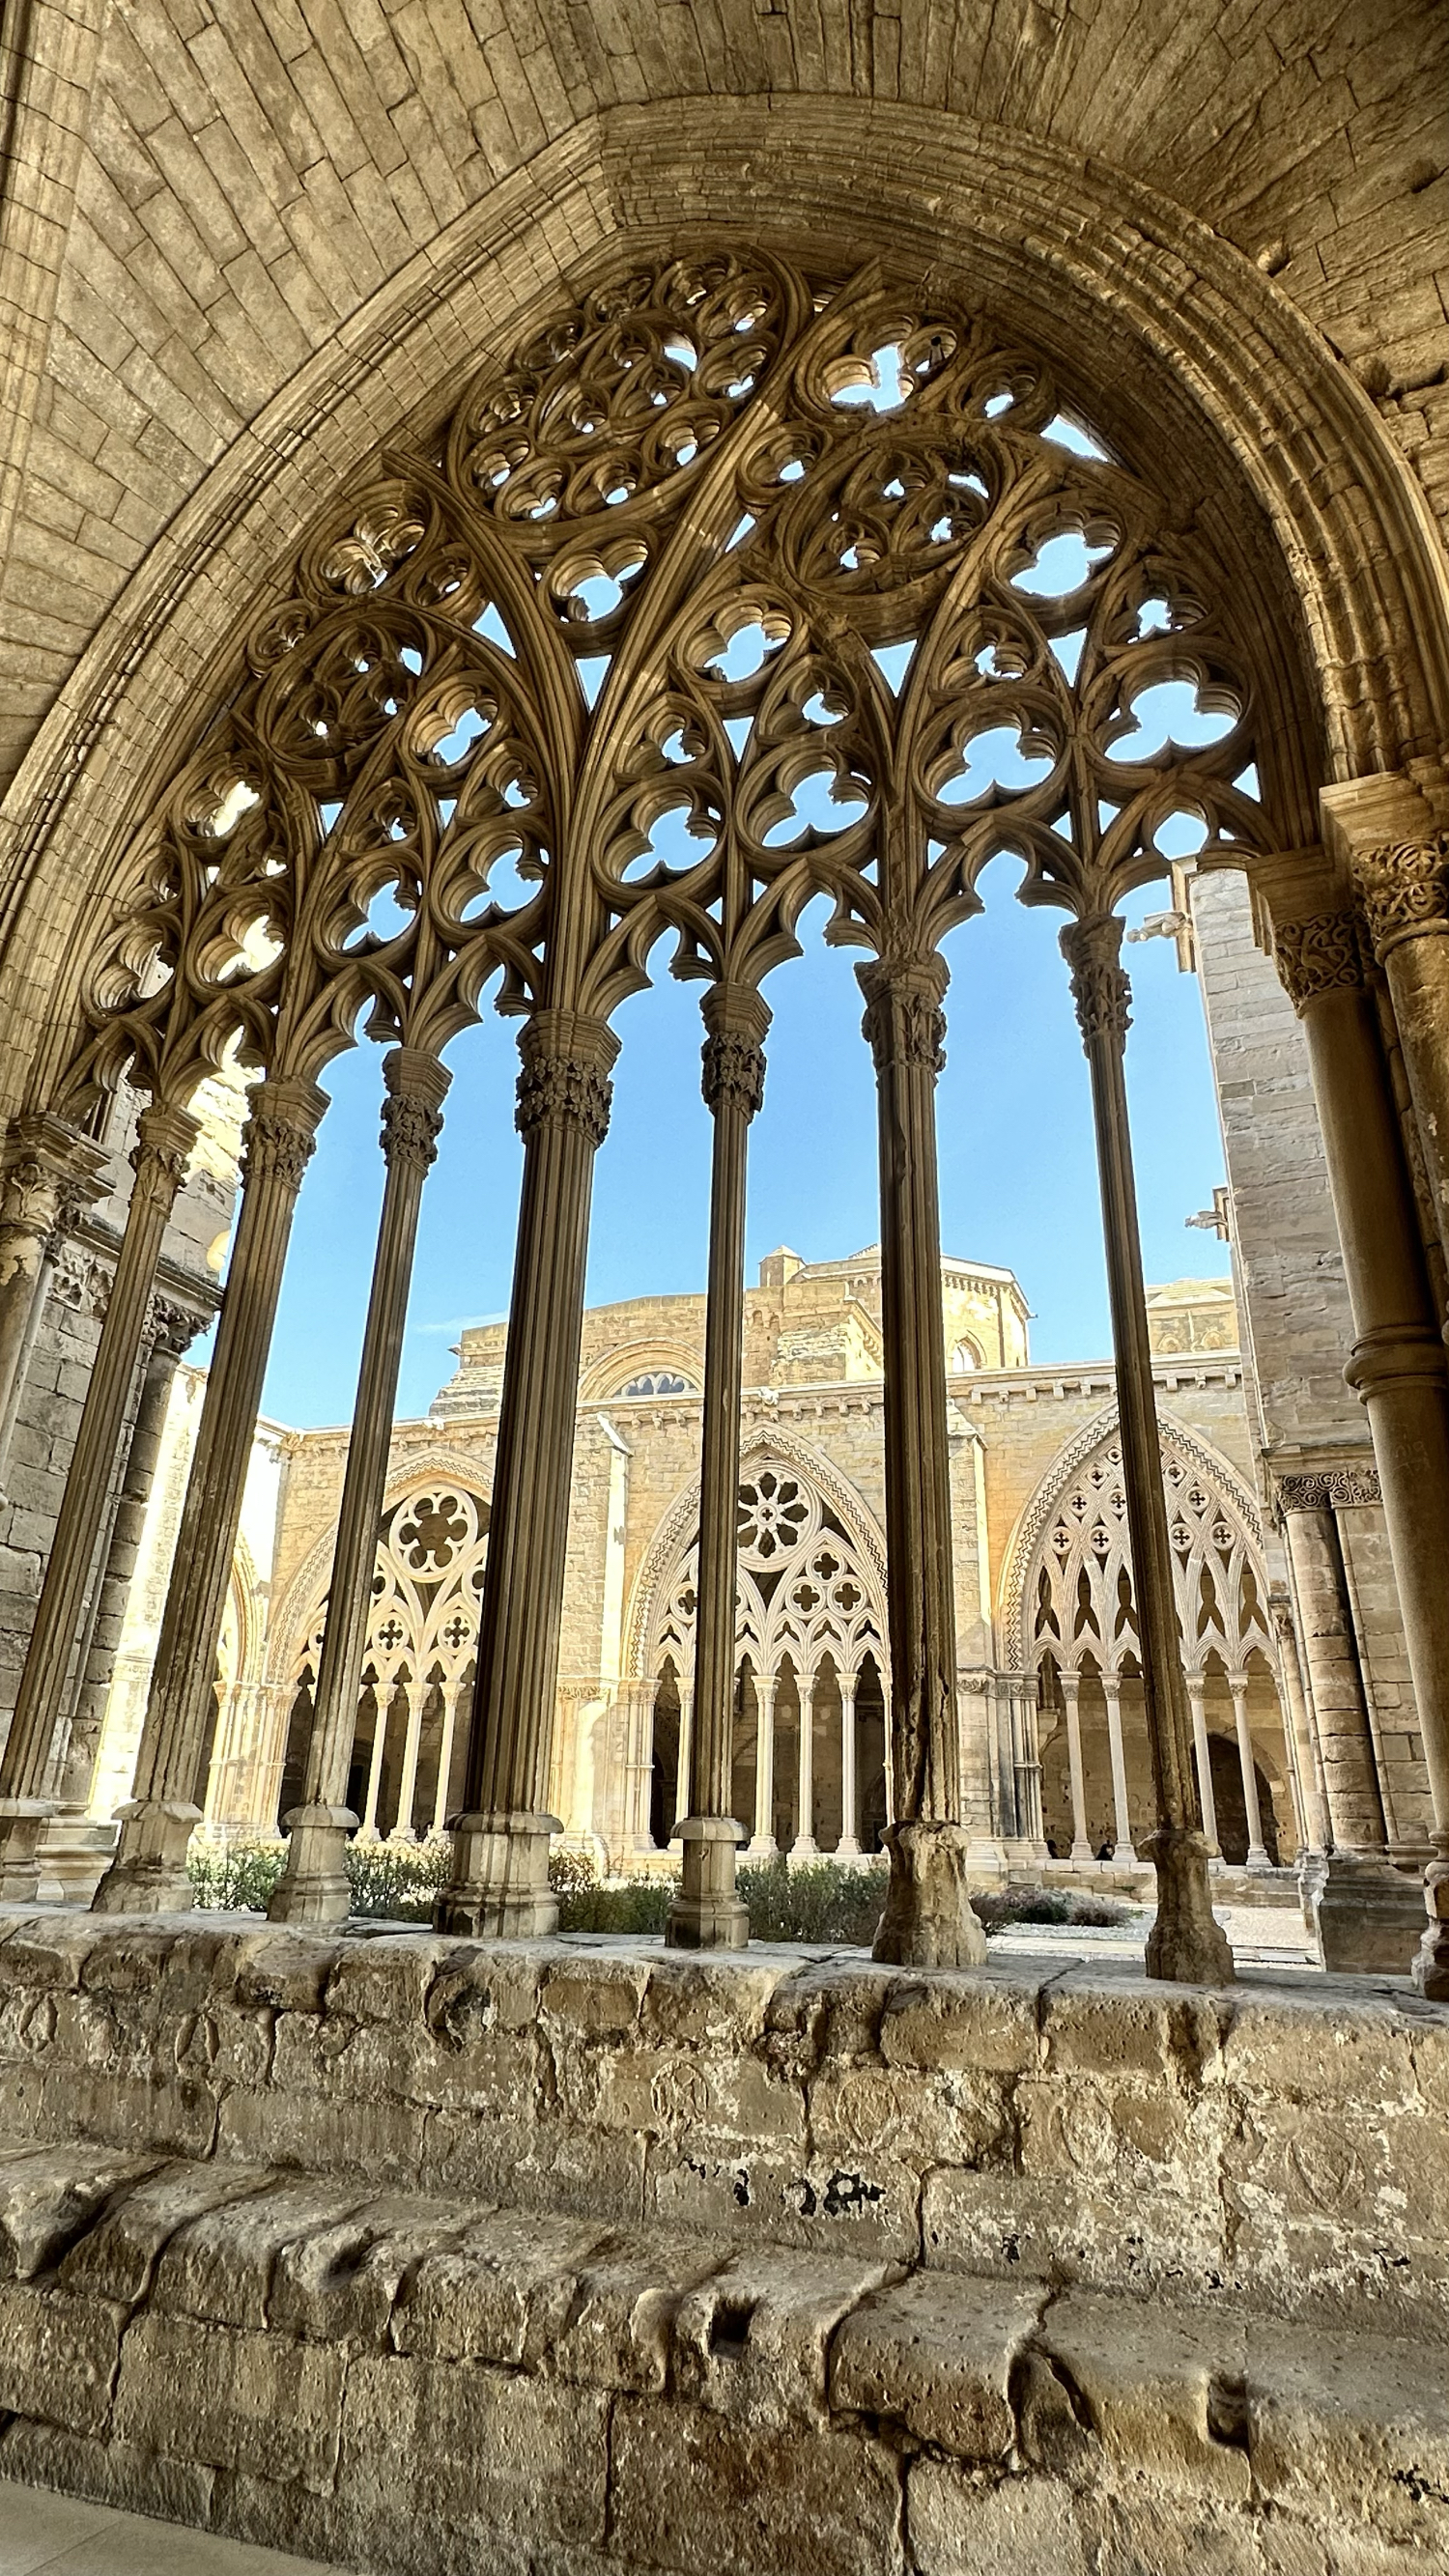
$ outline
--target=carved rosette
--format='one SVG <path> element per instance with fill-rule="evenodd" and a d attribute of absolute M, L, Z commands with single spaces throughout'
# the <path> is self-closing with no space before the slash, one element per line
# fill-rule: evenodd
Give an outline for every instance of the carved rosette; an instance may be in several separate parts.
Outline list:
<path fill-rule="evenodd" d="M 1060 947 L 1071 971 L 1071 986 L 1084 1046 L 1088 1053 L 1095 1040 L 1110 1039 L 1122 1051 L 1131 1022 L 1131 982 L 1119 963 L 1123 924 L 1115 914 L 1101 914 L 1073 923 L 1060 933 Z"/>
<path fill-rule="evenodd" d="M 1376 957 L 1381 961 L 1406 938 L 1449 933 L 1449 833 L 1440 832 L 1423 841 L 1387 845 L 1354 857 L 1354 876 Z"/>
<path fill-rule="evenodd" d="M 1274 924 L 1274 955 L 1279 975 L 1296 1012 L 1301 1015 L 1308 1004 L 1330 990 L 1361 987 L 1363 978 L 1358 916 L 1350 908 Z"/>
<path fill-rule="evenodd" d="M 702 1091 L 704 1100 L 713 1115 L 724 1109 L 741 1115 L 749 1122 L 762 1107 L 766 1065 L 763 1048 L 738 1032 L 728 1032 L 708 1037 L 702 1049 Z"/>
<path fill-rule="evenodd" d="M 437 1140 L 443 1127 L 443 1117 L 439 1109 L 412 1094 L 391 1094 L 384 1102 L 381 1115 L 383 1152 L 389 1167 L 398 1164 L 428 1170 L 437 1158 Z"/>

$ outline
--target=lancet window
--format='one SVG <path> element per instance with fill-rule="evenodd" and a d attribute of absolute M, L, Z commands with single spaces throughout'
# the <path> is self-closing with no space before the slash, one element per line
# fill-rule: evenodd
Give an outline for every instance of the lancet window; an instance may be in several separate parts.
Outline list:
<path fill-rule="evenodd" d="M 1120 1440 L 1113 1438 L 1096 1452 L 1073 1479 L 1044 1531 L 1025 1589 L 1026 1624 L 1034 1660 L 1049 1653 L 1057 1669 L 1072 1671 L 1087 1665 L 1111 1673 L 1140 1663 L 1141 1653 Z M 1162 1447 L 1174 1576 L 1174 1598 L 1184 1667 L 1191 1676 L 1201 1673 L 1211 1656 L 1226 1675 L 1241 1675 L 1255 1653 L 1273 1665 L 1261 1542 L 1241 1506 L 1224 1494 L 1202 1464 L 1180 1453 L 1168 1435 Z"/>
<path fill-rule="evenodd" d="M 769 1460 L 750 1467 L 739 1488 L 735 1669 L 747 1662 L 755 1676 L 777 1677 L 786 1659 L 797 1678 L 811 1679 L 827 1659 L 837 1675 L 856 1676 L 868 1655 L 883 1675 L 888 1669 L 885 1608 L 879 1575 L 836 1511 L 798 1468 Z M 693 1669 L 697 1592 L 698 1535 L 687 1544 L 666 1586 L 651 1661 L 656 1675 L 667 1659 L 686 1680 Z"/>

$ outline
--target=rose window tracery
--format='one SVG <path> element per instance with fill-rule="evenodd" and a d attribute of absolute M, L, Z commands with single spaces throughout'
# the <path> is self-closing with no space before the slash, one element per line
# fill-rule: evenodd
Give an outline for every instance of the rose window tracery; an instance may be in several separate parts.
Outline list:
<path fill-rule="evenodd" d="M 771 1459 L 745 1473 L 739 1488 L 735 1659 L 737 1670 L 747 1657 L 757 1677 L 776 1675 L 788 1657 L 798 1678 L 812 1676 L 828 1656 L 838 1674 L 857 1675 L 868 1655 L 883 1676 L 887 1669 L 886 1614 L 880 1586 L 859 1545 L 824 1496 L 799 1471 Z M 693 1670 L 698 1532 L 688 1541 L 662 1591 L 663 1606 L 656 1621 L 651 1669 L 658 1673 L 669 1660 L 679 1675 Z"/>
<path fill-rule="evenodd" d="M 374 1562 L 364 1672 L 372 1689 L 391 1688 L 400 1678 L 444 1685 L 463 1682 L 475 1652 L 488 1532 L 488 1509 L 479 1497 L 459 1485 L 435 1485 L 413 1493 L 392 1505 L 384 1516 Z M 325 1603 L 296 1662 L 295 1681 L 314 1693 L 325 1621 Z"/>
<path fill-rule="evenodd" d="M 129 895 L 85 982 L 90 1032 L 67 1093 L 75 1104 L 124 1075 L 180 1101 L 219 1062 L 313 1075 L 359 1031 L 436 1050 L 495 992 L 508 1011 L 548 1003 L 606 1016 L 648 977 L 661 938 L 676 974 L 755 981 L 791 952 L 804 904 L 826 894 L 833 940 L 924 955 L 977 904 L 975 879 L 1003 847 L 1025 860 L 1024 899 L 1095 914 L 1166 868 L 1161 836 L 1187 819 L 1210 856 L 1297 844 L 1272 773 L 1255 769 L 1252 653 L 1232 628 L 1235 594 L 1201 528 L 1182 538 L 1161 496 L 1060 396 L 1047 363 L 957 299 L 869 269 L 851 276 L 718 239 L 617 262 L 465 388 L 451 415 L 328 507 L 247 641 L 241 671 L 135 841 Z"/>

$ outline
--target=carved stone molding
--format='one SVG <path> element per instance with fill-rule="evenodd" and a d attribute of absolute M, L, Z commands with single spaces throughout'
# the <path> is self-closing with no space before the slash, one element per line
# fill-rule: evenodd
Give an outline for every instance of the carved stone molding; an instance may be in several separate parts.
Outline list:
<path fill-rule="evenodd" d="M 1110 1038 L 1122 1049 L 1131 1023 L 1131 981 L 1119 963 L 1123 924 L 1117 915 L 1104 914 L 1070 924 L 1060 935 L 1060 947 L 1071 971 L 1071 988 L 1085 1049 L 1098 1039 Z"/>
<path fill-rule="evenodd" d="M 1419 936 L 1449 934 L 1449 833 L 1440 832 L 1420 840 L 1388 844 L 1354 855 L 1354 875 L 1376 956 L 1381 962 L 1402 940 Z"/>
<path fill-rule="evenodd" d="M 1276 1498 L 1279 1514 L 1336 1509 L 1380 1503 L 1381 1497 L 1380 1480 L 1375 1468 L 1330 1470 L 1282 1476 L 1276 1480 Z"/>
<path fill-rule="evenodd" d="M 1350 909 L 1341 909 L 1274 924 L 1274 954 L 1279 976 L 1296 1011 L 1301 1014 L 1307 1004 L 1329 990 L 1361 987 L 1363 976 L 1358 916 Z"/>
<path fill-rule="evenodd" d="M 56 1299 L 73 1312 L 86 1315 L 98 1321 L 104 1319 L 110 1295 L 113 1275 L 110 1266 L 70 1240 L 64 1240 L 57 1247 L 51 1292 Z"/>

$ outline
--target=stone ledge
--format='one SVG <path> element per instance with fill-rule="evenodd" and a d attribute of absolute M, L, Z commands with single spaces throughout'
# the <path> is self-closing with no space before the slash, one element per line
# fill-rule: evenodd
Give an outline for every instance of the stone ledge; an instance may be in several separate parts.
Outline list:
<path fill-rule="evenodd" d="M 1412 2340 L 1362 2332 L 1327 2334 L 1096 2293 L 922 2272 L 867 2257 L 750 2249 L 708 2234 L 392 2196 L 240 2165 L 123 2162 L 104 2149 L 0 2149 L 0 2473 L 395 2576 L 471 2576 L 481 2554 L 505 2576 L 588 2576 L 608 2568 L 684 2576 L 892 2576 L 894 2571 L 1186 2569 L 1193 2535 L 1212 2535 L 1214 2570 L 1390 2570 L 1449 2552 L 1449 2396 L 1444 2375 Z"/>
<path fill-rule="evenodd" d="M 579 1937 L 532 1944 L 454 1943 L 416 1932 L 324 1938 L 239 1917 L 115 1918 L 33 1911 L 0 1919 L 0 2130 L 37 2141 L 92 2141 L 121 2155 L 247 2165 L 586 2219 L 699 2230 L 734 2241 L 1113 2291 L 1131 2286 L 1213 2306 L 1449 2339 L 1449 2166 L 1441 2149 L 1449 2092 L 1449 2012 L 1386 1980 L 1252 1979 L 1227 1992 L 1163 1987 L 1125 1970 L 1030 1961 L 930 1976 L 874 1966 L 859 1953 L 756 1952 L 711 1962 L 636 1942 Z"/>

